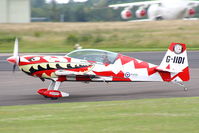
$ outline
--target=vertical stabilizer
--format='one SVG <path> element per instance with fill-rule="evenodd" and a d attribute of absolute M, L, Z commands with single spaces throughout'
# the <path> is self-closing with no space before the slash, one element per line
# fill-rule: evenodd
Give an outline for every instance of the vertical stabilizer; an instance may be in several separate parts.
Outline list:
<path fill-rule="evenodd" d="M 177 43 L 171 43 L 171 44 L 168 49 L 168 50 L 163 59 L 161 63 L 157 68 L 158 71 L 163 72 L 169 72 L 173 75 L 171 80 L 180 81 L 188 81 L 190 79 L 189 70 L 188 60 L 187 55 L 186 46 L 185 44 Z"/>

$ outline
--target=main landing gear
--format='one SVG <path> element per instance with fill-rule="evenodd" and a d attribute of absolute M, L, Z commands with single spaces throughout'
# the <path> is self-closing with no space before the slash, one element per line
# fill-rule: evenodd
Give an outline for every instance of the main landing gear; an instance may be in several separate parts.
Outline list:
<path fill-rule="evenodd" d="M 52 98 L 50 99 L 55 100 L 61 97 L 68 97 L 69 95 L 69 93 L 62 92 L 58 90 L 60 85 L 61 85 L 61 82 L 60 81 L 56 81 L 52 80 L 48 88 L 39 89 L 37 92 L 41 95 L 42 95 L 46 98 Z"/>

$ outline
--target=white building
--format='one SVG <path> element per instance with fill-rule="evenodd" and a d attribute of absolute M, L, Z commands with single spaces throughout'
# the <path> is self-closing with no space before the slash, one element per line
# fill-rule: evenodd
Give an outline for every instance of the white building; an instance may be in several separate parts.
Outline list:
<path fill-rule="evenodd" d="M 30 0 L 0 0 L 0 23 L 28 23 L 30 22 L 31 14 Z"/>

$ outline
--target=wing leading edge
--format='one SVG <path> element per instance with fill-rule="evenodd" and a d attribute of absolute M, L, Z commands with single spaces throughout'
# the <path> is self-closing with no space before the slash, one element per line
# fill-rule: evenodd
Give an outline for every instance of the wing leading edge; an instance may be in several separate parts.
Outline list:
<path fill-rule="evenodd" d="M 159 4 L 162 2 L 160 1 L 147 1 L 145 2 L 134 2 L 130 3 L 118 4 L 109 5 L 110 8 L 114 8 L 115 9 L 128 7 L 131 8 L 135 6 L 146 6 L 146 7 L 153 4 Z"/>

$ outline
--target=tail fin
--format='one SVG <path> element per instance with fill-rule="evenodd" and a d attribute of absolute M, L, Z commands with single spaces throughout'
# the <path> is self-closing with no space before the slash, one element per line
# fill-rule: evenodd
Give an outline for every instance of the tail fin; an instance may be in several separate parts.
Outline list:
<path fill-rule="evenodd" d="M 190 78 L 189 71 L 188 60 L 187 55 L 186 46 L 185 44 L 177 43 L 171 43 L 171 44 L 168 49 L 168 50 L 163 59 L 161 63 L 157 68 L 158 71 L 163 72 L 167 72 L 171 73 L 172 77 L 170 80 L 171 81 L 175 80 L 176 81 L 188 81 Z"/>

